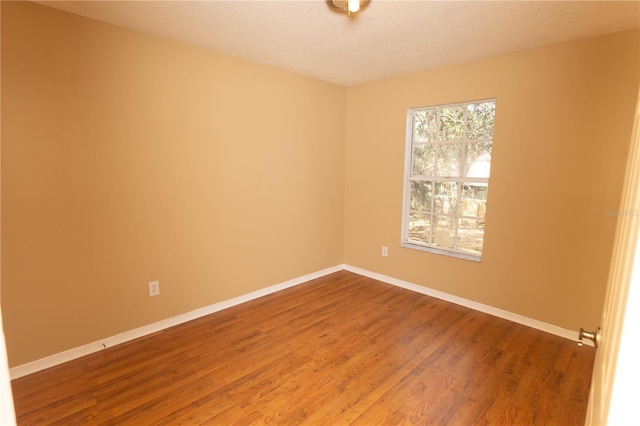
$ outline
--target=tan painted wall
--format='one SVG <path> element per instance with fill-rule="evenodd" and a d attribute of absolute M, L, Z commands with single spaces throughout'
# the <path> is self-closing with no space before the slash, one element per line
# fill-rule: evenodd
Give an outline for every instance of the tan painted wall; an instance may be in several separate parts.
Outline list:
<path fill-rule="evenodd" d="M 639 34 L 637 30 L 533 50 L 429 72 L 348 88 L 345 207 L 345 263 L 415 283 L 569 329 L 599 325 L 616 221 L 615 217 L 605 216 L 605 210 L 617 211 L 639 82 Z M 481 264 L 400 247 L 406 108 L 497 97 L 493 155 L 486 222 L 484 254 Z M 389 258 L 381 258 L 381 245 L 389 246 Z"/>
<path fill-rule="evenodd" d="M 339 86 L 64 13 L 32 3 L 2 2 L 2 302 L 10 364 L 14 366 L 342 263 L 344 196 L 344 154 L 346 90 Z M 149 298 L 147 282 L 159 279 L 162 294 Z"/>

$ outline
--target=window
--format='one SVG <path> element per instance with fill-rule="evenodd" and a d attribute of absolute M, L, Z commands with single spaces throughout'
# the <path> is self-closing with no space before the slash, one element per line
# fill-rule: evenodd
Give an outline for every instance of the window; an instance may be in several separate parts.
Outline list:
<path fill-rule="evenodd" d="M 407 123 L 407 142 L 402 237 L 402 246 L 479 261 L 483 250 L 485 218 L 489 181 L 495 111 L 495 100 L 485 100 L 477 102 L 409 109 Z"/>

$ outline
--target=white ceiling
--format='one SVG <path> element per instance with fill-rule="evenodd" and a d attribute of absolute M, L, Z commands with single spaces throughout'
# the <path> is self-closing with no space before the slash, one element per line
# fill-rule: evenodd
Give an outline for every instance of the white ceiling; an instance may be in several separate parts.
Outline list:
<path fill-rule="evenodd" d="M 372 0 L 368 6 L 352 18 L 331 11 L 324 0 L 305 0 L 129 1 L 47 1 L 39 3 L 128 28 L 184 42 L 346 86 L 450 65 L 541 46 L 618 31 L 640 26 L 640 1 L 482 1 Z"/>

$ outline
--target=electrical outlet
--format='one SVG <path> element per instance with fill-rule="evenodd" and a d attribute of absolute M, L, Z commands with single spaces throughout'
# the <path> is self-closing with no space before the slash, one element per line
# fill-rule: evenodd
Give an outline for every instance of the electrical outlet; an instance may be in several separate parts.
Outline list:
<path fill-rule="evenodd" d="M 155 296 L 159 294 L 160 292 L 159 285 L 159 281 L 152 281 L 154 282 L 149 282 L 149 295 L 151 296 Z"/>
<path fill-rule="evenodd" d="M 382 251 L 381 255 L 384 257 L 388 257 L 388 247 L 386 246 L 382 246 Z"/>

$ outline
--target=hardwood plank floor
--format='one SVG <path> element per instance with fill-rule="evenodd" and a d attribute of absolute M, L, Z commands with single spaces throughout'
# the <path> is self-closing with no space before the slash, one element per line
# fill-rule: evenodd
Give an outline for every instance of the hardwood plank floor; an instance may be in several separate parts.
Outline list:
<path fill-rule="evenodd" d="M 91 355 L 14 381 L 13 386 L 18 425 L 86 425 L 307 424 L 311 425 L 444 424 L 514 424 L 583 425 L 595 350 L 556 336 L 354 274 L 343 271 Z"/>

